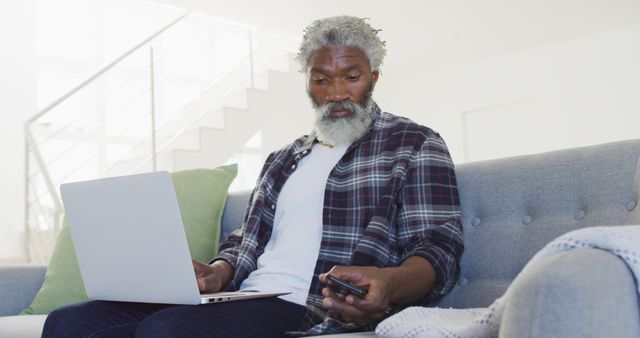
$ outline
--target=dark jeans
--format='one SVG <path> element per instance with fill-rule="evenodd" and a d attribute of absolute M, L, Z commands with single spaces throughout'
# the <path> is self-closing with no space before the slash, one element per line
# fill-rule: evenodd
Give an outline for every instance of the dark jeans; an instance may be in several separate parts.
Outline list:
<path fill-rule="evenodd" d="M 99 301 L 93 301 L 64 307 L 50 313 L 46 320 L 42 337 L 62 337 L 66 338 L 85 337 L 99 338 L 112 337 L 220 337 L 229 338 L 252 337 L 282 337 L 285 332 L 299 330 L 306 308 L 277 298 L 257 299 L 205 305 L 170 305 Z"/>

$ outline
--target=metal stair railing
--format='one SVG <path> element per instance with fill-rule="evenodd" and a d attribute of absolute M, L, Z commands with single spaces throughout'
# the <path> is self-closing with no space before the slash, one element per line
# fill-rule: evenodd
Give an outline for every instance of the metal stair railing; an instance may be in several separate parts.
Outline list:
<path fill-rule="evenodd" d="M 63 212 L 62 203 L 39 150 L 38 144 L 35 139 L 31 131 L 31 125 L 40 118 L 95 80 L 133 53 L 161 34 L 165 31 L 185 18 L 189 13 L 185 13 L 165 26 L 161 29 L 144 40 L 101 69 L 53 102 L 25 122 L 25 128 L 26 144 L 27 144 L 25 157 L 29 159 L 29 149 L 33 154 L 37 165 L 44 179 L 48 192 L 52 198 L 55 207 L 54 214 L 58 215 Z M 30 178 L 28 169 L 26 172 L 26 182 L 28 183 Z M 29 203 L 28 198 L 25 204 L 28 209 Z M 29 228 L 27 224 L 27 235 Z"/>
<path fill-rule="evenodd" d="M 167 142 L 157 145 L 157 131 L 172 122 L 166 115 L 164 121 L 156 122 L 156 107 L 173 94 L 188 86 L 191 82 L 204 79 L 196 75 L 186 79 L 182 86 L 158 99 L 155 90 L 158 85 L 168 80 L 171 75 L 168 71 L 163 76 L 156 78 L 158 60 L 165 60 L 154 55 L 154 45 L 171 29 L 187 19 L 191 13 L 184 13 L 138 44 L 131 48 L 30 118 L 25 123 L 25 159 L 26 163 L 25 178 L 25 226 L 27 247 L 31 248 L 31 238 L 43 236 L 33 236 L 31 230 L 56 234 L 62 225 L 63 207 L 56 185 L 74 177 L 74 174 L 84 168 L 98 155 L 107 153 L 107 149 L 110 145 L 127 144 L 136 144 L 129 149 L 129 153 L 150 140 L 151 144 L 143 160 L 147 163 L 151 162 L 156 171 L 156 155 L 160 148 L 165 148 L 178 135 L 193 126 L 194 122 L 207 111 L 197 113 L 175 134 Z M 124 61 L 131 58 L 133 54 L 146 49 L 149 49 L 148 72 L 139 70 L 123 81 L 114 89 L 104 94 L 87 109 L 82 110 L 60 125 L 54 125 L 53 131 L 38 140 L 32 127 L 39 122 L 39 132 L 52 131 L 42 122 L 44 117 L 62 104 L 77 96 L 82 90 L 102 79 Z M 83 126 L 79 132 L 81 138 L 62 151 L 46 159 L 42 151 L 43 146 L 53 142 L 84 118 L 105 106 L 110 97 L 130 84 L 140 79 L 145 74 L 149 75 L 148 88 L 139 95 L 129 100 L 115 113 L 105 117 L 98 125 L 85 131 Z M 248 41 L 248 56 L 227 70 L 220 78 L 227 76 L 237 68 L 249 68 L 244 80 L 253 86 L 255 71 L 252 28 L 236 24 L 233 28 L 230 24 L 226 29 L 238 29 L 245 33 Z M 61 174 L 52 175 L 51 166 L 57 164 L 70 155 L 82 144 L 90 143 L 93 147 L 94 140 L 98 150 L 87 156 L 80 159 L 74 159 L 75 165 Z M 128 110 L 136 106 L 137 100 L 149 98 L 148 109 L 144 109 L 140 116 L 127 116 L 128 124 L 114 137 L 110 137 L 107 127 Z M 143 141 L 122 140 L 141 123 L 149 123 L 149 133 Z M 172 48 L 187 44 L 188 39 L 205 30 L 216 20 L 212 18 L 189 32 L 188 38 L 179 40 Z M 215 38 L 200 47 L 191 57 L 207 50 L 215 42 Z M 105 170 L 100 172 L 96 178 L 105 174 L 112 166 L 121 161 L 129 154 L 125 152 Z M 222 96 L 237 89 L 241 83 L 231 84 Z M 33 253 L 29 250 L 29 258 L 40 257 L 40 262 L 48 256 Z M 35 171 L 29 170 L 33 161 Z M 109 162 L 106 157 L 100 160 Z M 100 132 L 105 133 L 102 140 Z M 51 200 L 44 201 L 47 196 Z M 140 165 L 133 170 L 139 170 Z"/>
<path fill-rule="evenodd" d="M 152 148 L 159 152 L 167 148 L 171 143 L 174 140 L 187 130 L 194 127 L 198 119 L 208 112 L 213 106 L 221 105 L 221 99 L 238 89 L 246 84 L 240 83 L 230 83 L 223 86 L 227 87 L 222 92 L 217 94 L 217 99 L 213 100 L 208 99 L 208 108 L 202 111 L 191 118 L 191 122 L 174 134 L 169 140 L 164 142 L 159 146 L 154 145 Z M 133 101 L 140 99 L 142 97 L 136 97 L 126 104 L 108 119 L 102 122 L 88 132 L 79 140 L 70 147 L 45 163 L 45 166 L 51 165 L 60 160 L 65 155 L 74 148 L 78 146 L 85 140 L 89 138 L 98 130 L 109 122 L 123 113 L 128 105 Z M 59 180 L 63 181 L 71 176 L 84 165 L 104 151 L 112 142 L 120 138 L 138 124 L 147 115 L 143 114 L 137 120 L 132 123 L 118 135 L 106 142 L 96 151 L 89 156 L 73 170 L 69 172 Z M 220 86 L 219 80 L 223 82 L 225 77 L 232 76 L 235 69 L 230 69 L 208 87 Z M 250 65 L 255 67 L 255 64 L 251 63 L 251 56 L 247 56 L 239 65 L 240 68 Z M 155 162 L 154 157 L 149 157 L 144 162 L 133 170 L 135 172 L 146 164 Z M 101 172 L 100 177 L 109 172 L 112 167 L 116 165 L 118 161 L 116 161 L 110 166 Z M 172 121 L 168 120 L 159 126 L 155 126 L 156 133 Z M 273 42 L 273 46 L 280 47 L 276 40 L 280 36 L 273 36 L 269 42 Z M 177 89 L 171 93 L 176 94 L 191 81 L 187 81 Z M 145 142 L 144 138 L 134 146 L 131 151 L 135 150 Z M 44 192 L 28 202 L 32 202 L 40 198 L 48 192 Z M 40 173 L 34 173 L 29 176 L 31 180 Z M 124 153 L 120 159 L 123 159 L 128 153 Z M 156 86 L 163 80 L 155 81 Z"/>
<path fill-rule="evenodd" d="M 40 168 L 49 166 L 58 161 L 75 148 L 81 145 L 83 141 L 87 140 L 99 130 L 110 122 L 124 113 L 129 105 L 136 101 L 145 98 L 142 96 L 137 96 L 132 99 L 123 105 L 123 107 L 114 114 L 94 127 L 90 130 L 69 148 L 47 161 L 42 165 L 38 164 Z M 118 135 L 112 138 L 104 144 L 96 151 L 89 156 L 79 165 L 60 179 L 61 182 L 70 177 L 84 165 L 104 151 L 109 146 L 111 142 L 117 140 L 134 127 L 147 116 L 154 117 L 153 106 L 157 103 L 162 103 L 154 98 L 151 103 L 151 110 L 139 118 L 128 126 Z M 156 170 L 155 158 L 155 154 L 162 149 L 153 145 L 152 148 L 154 150 L 148 161 L 153 163 L 153 169 Z M 191 78 L 184 82 L 178 89 L 174 90 L 171 94 L 176 94 L 197 78 Z M 163 81 L 167 79 L 168 75 L 165 76 L 159 80 L 152 79 L 151 90 Z M 198 50 L 186 57 L 192 57 L 206 50 L 206 44 Z M 53 133 L 58 134 L 66 128 L 67 128 L 73 123 L 68 123 Z M 151 128 L 154 134 L 159 129 L 153 122 L 154 126 Z M 235 70 L 230 68 L 221 78 L 231 73 Z M 38 146 L 53 136 L 49 135 L 45 140 L 38 143 Z M 39 173 L 35 173 L 28 176 L 31 180 Z M 241 84 L 237 84 L 232 86 L 232 90 L 237 88 Z M 41 198 L 43 194 L 35 196 L 34 200 Z M 246 60 L 240 63 L 242 66 L 250 61 Z M 152 136 L 152 141 L 155 140 L 155 135 Z M 79 115 L 73 118 L 77 120 Z M 106 98 L 100 100 L 102 103 Z M 49 177 L 44 179 L 52 180 Z M 165 125 L 170 121 L 165 121 Z M 152 58 L 151 63 L 155 62 Z M 108 172 L 105 169 L 104 173 Z M 251 59 L 250 56 L 246 58 Z M 130 79 L 124 82 L 130 81 Z M 169 95 L 165 95 L 167 98 Z"/>
<path fill-rule="evenodd" d="M 170 147 L 172 143 L 184 133 L 195 127 L 199 119 L 201 118 L 215 107 L 221 107 L 222 99 L 246 84 L 240 83 L 231 83 L 223 86 L 226 88 L 220 93 L 218 93 L 217 98 L 212 100 L 208 99 L 208 103 L 206 107 L 195 114 L 194 118 L 190 118 L 190 122 L 173 134 L 171 137 L 156 148 L 159 153 Z M 254 70 L 257 66 L 251 55 L 250 55 L 241 62 L 241 65 L 247 65 Z M 134 168 L 134 173 L 143 168 L 152 161 L 149 157 Z M 220 77 L 223 79 L 228 76 L 232 75 L 233 71 L 232 69 Z M 117 163 L 115 163 L 102 172 L 104 174 L 109 172 Z M 166 121 L 163 125 L 159 126 L 158 130 L 168 126 L 171 121 Z M 249 88 L 254 88 L 256 84 L 252 76 Z M 205 92 L 209 91 L 213 86 L 220 86 L 219 82 L 210 86 Z M 141 140 L 135 147 L 140 146 L 145 142 Z M 275 43 L 278 37 L 274 37 L 270 40 Z M 122 159 L 128 154 L 125 154 L 120 158 Z M 131 151 L 135 149 L 134 147 Z"/>

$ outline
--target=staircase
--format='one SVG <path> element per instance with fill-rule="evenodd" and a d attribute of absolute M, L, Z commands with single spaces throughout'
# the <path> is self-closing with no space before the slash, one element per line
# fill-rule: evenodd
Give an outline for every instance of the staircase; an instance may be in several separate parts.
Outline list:
<path fill-rule="evenodd" d="M 264 75 L 267 89 L 247 88 L 234 97 L 228 97 L 226 103 L 220 108 L 211 109 L 192 122 L 192 126 L 180 132 L 158 151 L 156 170 L 174 171 L 196 168 L 210 168 L 231 162 L 230 160 L 246 152 L 261 155 L 257 164 L 261 165 L 265 155 L 279 147 L 310 131 L 312 116 L 309 101 L 304 90 L 304 78 L 300 73 L 269 70 Z M 105 177 L 129 174 L 135 172 L 152 171 L 150 158 L 141 157 L 119 162 L 106 173 Z M 249 184 L 235 184 L 232 190 L 251 189 L 256 178 L 254 175 L 248 178 Z M 260 147 L 244 145 L 258 133 Z M 271 133 L 268 127 L 278 128 L 285 125 L 292 126 L 286 130 Z M 288 55 L 289 69 L 297 69 L 297 64 L 293 60 L 293 55 Z M 148 147 L 150 142 L 148 139 L 140 148 Z M 239 166 L 240 175 L 247 169 Z"/>
<path fill-rule="evenodd" d="M 283 126 L 291 125 L 287 118 L 295 108 L 309 110 L 305 95 L 294 95 L 304 86 L 303 79 L 299 74 L 269 71 L 269 90 L 251 89 L 247 90 L 247 107 L 243 109 L 229 108 L 224 108 L 224 128 L 200 127 L 198 131 L 199 137 L 198 147 L 192 149 L 176 148 L 171 151 L 172 161 L 166 170 L 180 170 L 197 167 L 210 167 L 223 164 L 239 150 L 229 145 L 244 145 L 248 140 L 265 126 L 275 124 Z M 299 127 L 310 126 L 311 114 L 305 114 L 308 118 L 306 123 L 298 123 Z M 308 132 L 302 128 L 301 132 Z M 275 149 L 264 149 L 267 151 Z"/>
<path fill-rule="evenodd" d="M 47 262 L 55 236 L 62 224 L 63 212 L 59 194 L 59 185 L 68 182 L 160 170 L 171 171 L 202 167 L 210 168 L 235 160 L 240 162 L 238 179 L 234 184 L 234 189 L 246 189 L 252 186 L 262 161 L 274 145 L 280 146 L 309 131 L 312 117 L 302 75 L 296 72 L 291 53 L 295 48 L 295 39 L 289 36 L 198 14 L 188 14 L 182 16 L 98 72 L 28 121 L 25 126 L 27 138 L 27 224 L 31 261 L 41 263 Z"/>

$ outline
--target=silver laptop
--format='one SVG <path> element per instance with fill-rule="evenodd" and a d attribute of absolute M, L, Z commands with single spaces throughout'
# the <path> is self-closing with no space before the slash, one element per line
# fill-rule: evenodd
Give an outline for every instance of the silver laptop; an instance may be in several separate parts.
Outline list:
<path fill-rule="evenodd" d="M 203 304 L 266 297 L 272 297 L 289 293 L 241 292 L 222 292 L 201 295 L 199 292 L 177 199 L 171 176 L 168 172 L 151 173 L 64 184 L 60 188 L 68 222 L 86 292 L 90 299 L 103 300 L 172 304 Z"/>

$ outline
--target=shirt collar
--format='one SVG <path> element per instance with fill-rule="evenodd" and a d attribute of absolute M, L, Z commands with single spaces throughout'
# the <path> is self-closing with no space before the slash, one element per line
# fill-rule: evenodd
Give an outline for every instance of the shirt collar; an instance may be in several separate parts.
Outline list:
<path fill-rule="evenodd" d="M 294 143 L 294 155 L 297 155 L 301 153 L 305 153 L 310 151 L 314 144 L 318 142 L 316 133 L 314 129 L 309 135 L 305 136 Z M 361 140 L 365 138 L 366 135 L 370 133 L 375 126 L 375 122 L 381 115 L 381 110 L 377 104 L 374 101 L 371 113 L 372 117 L 372 122 L 368 132 L 362 137 L 358 140 L 354 141 L 350 148 L 352 147 Z"/>

